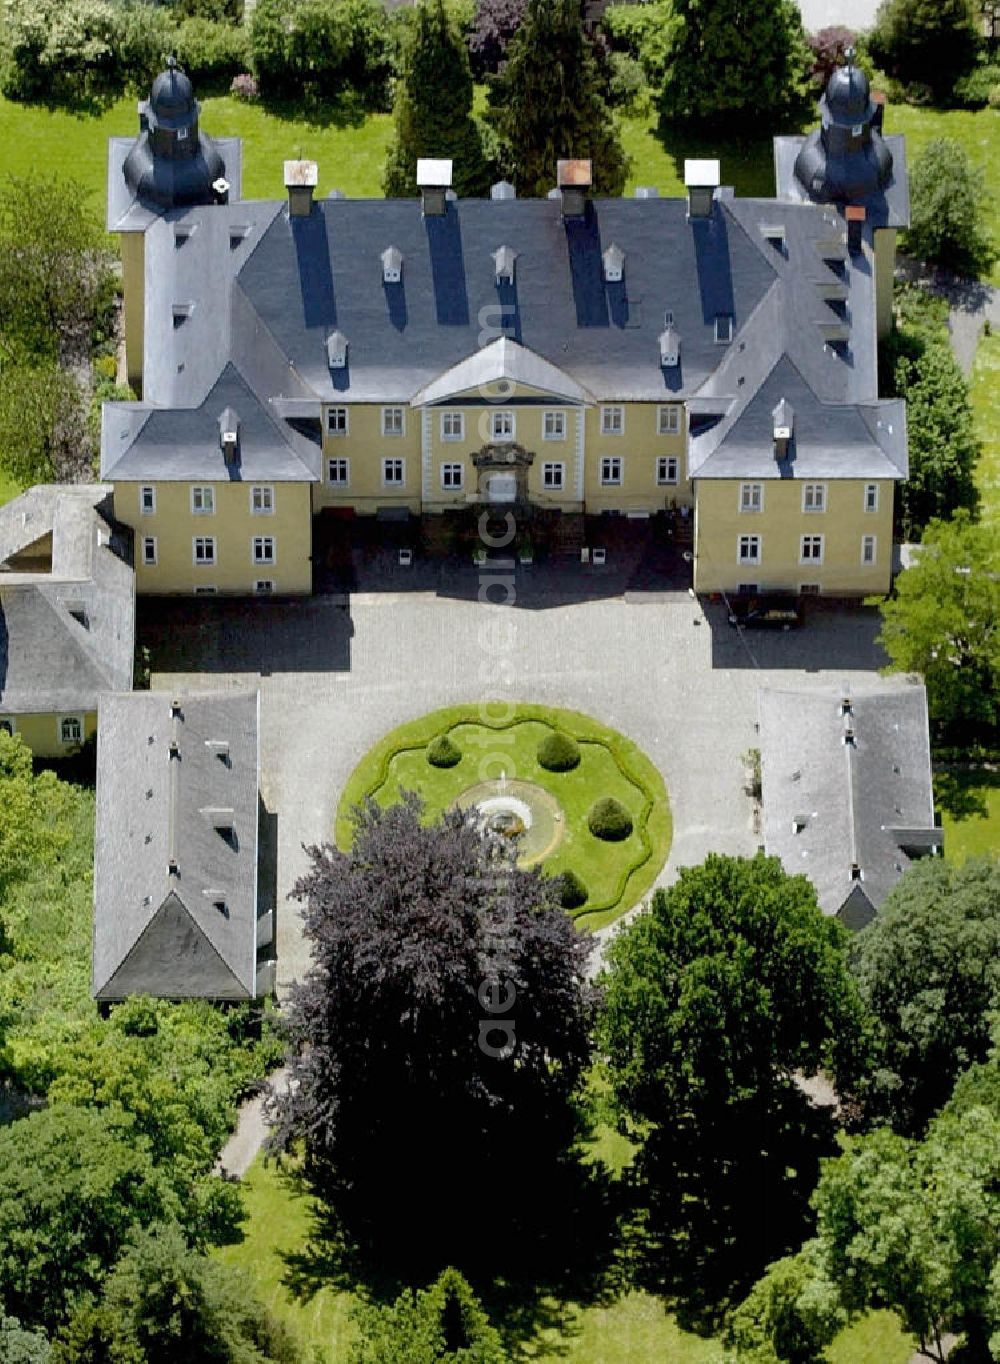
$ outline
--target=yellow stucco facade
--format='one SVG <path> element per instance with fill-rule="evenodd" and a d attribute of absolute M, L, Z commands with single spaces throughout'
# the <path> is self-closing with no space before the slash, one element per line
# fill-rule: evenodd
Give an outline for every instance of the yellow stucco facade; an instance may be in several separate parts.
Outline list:
<path fill-rule="evenodd" d="M 0 725 L 19 735 L 35 756 L 45 758 L 69 757 L 78 749 L 82 741 L 95 734 L 97 725 L 96 711 L 68 711 L 57 714 L 42 713 L 10 715 L 0 714 Z"/>
<path fill-rule="evenodd" d="M 310 593 L 312 585 L 310 483 L 202 482 L 115 483 L 115 515 L 135 533 L 136 591 L 142 594 L 192 594 L 196 593 L 243 594 L 266 592 L 284 595 Z"/>
<path fill-rule="evenodd" d="M 891 577 L 893 484 L 891 480 L 720 480 L 696 479 L 694 585 L 697 592 L 731 592 L 750 584 L 760 591 L 813 592 L 849 596 L 887 593 Z"/>

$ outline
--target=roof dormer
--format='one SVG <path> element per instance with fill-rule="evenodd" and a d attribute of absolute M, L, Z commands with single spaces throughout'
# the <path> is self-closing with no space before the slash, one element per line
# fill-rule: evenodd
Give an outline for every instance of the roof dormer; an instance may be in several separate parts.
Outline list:
<path fill-rule="evenodd" d="M 503 245 L 492 254 L 495 267 L 495 279 L 497 285 L 506 284 L 514 285 L 515 277 L 516 254 L 511 247 Z"/>
<path fill-rule="evenodd" d="M 661 367 L 674 367 L 680 364 L 680 354 L 681 342 L 680 333 L 673 325 L 669 325 L 659 336 L 660 361 Z"/>
<path fill-rule="evenodd" d="M 390 246 L 381 253 L 382 276 L 384 284 L 400 283 L 402 278 L 403 256 L 400 250 L 394 246 Z"/>
<path fill-rule="evenodd" d="M 343 369 L 347 367 L 348 345 L 347 337 L 340 330 L 336 330 L 328 336 L 326 344 L 329 369 Z"/>
<path fill-rule="evenodd" d="M 625 253 L 613 242 L 603 253 L 603 264 L 604 278 L 607 283 L 622 282 L 625 262 Z"/>

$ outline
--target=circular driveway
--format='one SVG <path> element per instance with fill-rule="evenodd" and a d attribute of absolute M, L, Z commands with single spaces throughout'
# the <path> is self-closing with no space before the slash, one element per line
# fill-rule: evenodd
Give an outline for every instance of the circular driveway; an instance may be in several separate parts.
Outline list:
<path fill-rule="evenodd" d="M 340 790 L 359 759 L 387 730 L 442 706 L 480 700 L 537 701 L 582 711 L 631 737 L 660 769 L 670 796 L 674 830 L 670 856 L 659 882 L 671 882 L 679 867 L 700 862 L 710 850 L 751 855 L 758 845 L 740 757 L 755 744 L 757 686 L 877 685 L 877 669 L 886 661 L 875 643 L 877 611 L 819 605 L 801 631 L 738 633 L 728 627 L 722 606 L 704 605 L 684 592 L 635 594 L 533 609 L 497 607 L 425 593 L 385 592 L 353 596 L 346 606 L 327 596 L 292 602 L 143 602 L 143 635 L 151 645 L 155 688 L 192 691 L 260 685 L 262 795 L 278 822 L 277 937 L 279 991 L 309 967 L 296 906 L 285 898 L 309 864 L 303 845 L 330 841 Z"/>

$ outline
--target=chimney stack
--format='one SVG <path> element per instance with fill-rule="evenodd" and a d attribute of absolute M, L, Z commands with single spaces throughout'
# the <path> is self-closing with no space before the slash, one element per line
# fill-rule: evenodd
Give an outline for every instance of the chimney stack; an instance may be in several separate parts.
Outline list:
<path fill-rule="evenodd" d="M 587 202 L 593 182 L 592 169 L 592 161 L 588 159 L 562 159 L 557 162 L 557 187 L 561 197 L 563 218 L 581 218 L 585 215 Z"/>
<path fill-rule="evenodd" d="M 684 180 L 688 193 L 688 219 L 707 219 L 712 217 L 715 192 L 721 183 L 720 160 L 714 159 L 684 161 Z"/>
<path fill-rule="evenodd" d="M 447 211 L 448 192 L 451 188 L 453 176 L 453 161 L 449 159 L 438 159 L 420 158 L 417 162 L 417 185 L 421 192 L 422 202 L 422 209 L 424 216 L 444 216 Z"/>
<path fill-rule="evenodd" d="M 288 196 L 289 217 L 308 217 L 312 212 L 314 191 L 318 183 L 318 167 L 316 162 L 305 160 L 290 160 L 284 162 L 284 181 Z"/>
<path fill-rule="evenodd" d="M 847 240 L 848 250 L 851 255 L 858 255 L 862 252 L 863 231 L 866 218 L 866 208 L 861 205 L 848 205 L 845 211 L 845 216 L 847 224 Z"/>

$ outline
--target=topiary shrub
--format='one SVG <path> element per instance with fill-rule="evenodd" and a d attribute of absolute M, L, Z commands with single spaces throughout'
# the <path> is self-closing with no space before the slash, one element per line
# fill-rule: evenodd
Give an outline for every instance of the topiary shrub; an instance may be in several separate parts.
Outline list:
<path fill-rule="evenodd" d="M 427 761 L 433 766 L 440 768 L 450 768 L 455 766 L 461 761 L 462 753 L 458 746 L 447 734 L 436 737 L 428 746 L 426 751 Z"/>
<path fill-rule="evenodd" d="M 625 840 L 632 833 L 633 827 L 632 817 L 622 804 L 613 798 L 605 797 L 595 803 L 588 813 L 588 827 L 594 836 L 605 841 L 617 842 Z"/>
<path fill-rule="evenodd" d="M 541 767 L 551 772 L 563 772 L 571 770 L 578 766 L 581 756 L 579 745 L 571 736 L 561 731 L 553 731 L 540 742 L 537 751 L 537 759 Z"/>
<path fill-rule="evenodd" d="M 571 870 L 567 870 L 560 876 L 559 899 L 561 907 L 567 910 L 573 910 L 579 908 L 585 904 L 588 898 L 589 892 L 587 887 L 579 877 Z"/>

